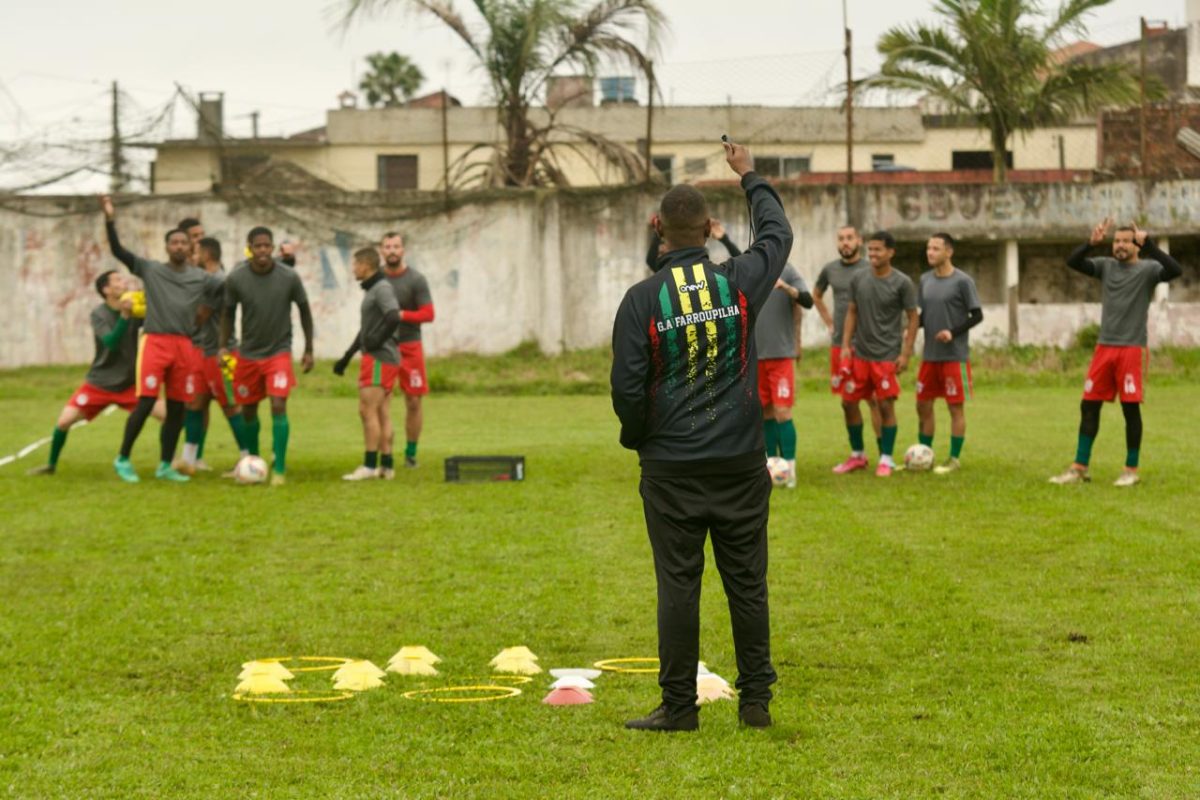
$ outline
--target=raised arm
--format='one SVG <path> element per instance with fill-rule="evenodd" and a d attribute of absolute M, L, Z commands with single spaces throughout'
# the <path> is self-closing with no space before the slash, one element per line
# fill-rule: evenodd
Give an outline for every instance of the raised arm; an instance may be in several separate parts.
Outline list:
<path fill-rule="evenodd" d="M 711 236 L 722 244 L 727 251 L 730 257 L 735 257 L 743 253 L 733 242 L 723 225 L 719 219 L 714 218 L 710 220 L 711 226 Z"/>
<path fill-rule="evenodd" d="M 121 245 L 115 226 L 115 210 L 110 196 L 104 194 L 100 199 L 100 205 L 105 217 L 106 226 L 106 233 L 112 254 L 119 261 L 127 267 L 130 271 L 136 275 L 140 274 L 137 264 L 137 257 Z"/>
<path fill-rule="evenodd" d="M 726 262 L 727 269 L 736 282 L 746 293 L 753 309 L 757 312 L 762 306 L 783 270 L 793 243 L 793 232 L 784 213 L 781 201 L 772 186 L 752 171 L 753 162 L 748 149 L 741 145 L 723 142 L 730 168 L 740 175 L 750 210 L 752 229 L 752 242 L 748 250 Z"/>
<path fill-rule="evenodd" d="M 1159 281 L 1168 282 L 1182 276 L 1182 265 L 1167 253 L 1158 248 L 1148 233 L 1139 229 L 1135 226 L 1135 241 L 1139 244 L 1141 255 L 1157 262 L 1162 266 L 1162 271 Z"/>
<path fill-rule="evenodd" d="M 1067 266 L 1073 270 L 1090 277 L 1095 277 L 1099 274 L 1093 261 L 1087 257 L 1091 249 L 1104 241 L 1112 224 L 1111 218 L 1106 218 L 1092 229 L 1088 243 L 1077 247 L 1067 258 Z"/>

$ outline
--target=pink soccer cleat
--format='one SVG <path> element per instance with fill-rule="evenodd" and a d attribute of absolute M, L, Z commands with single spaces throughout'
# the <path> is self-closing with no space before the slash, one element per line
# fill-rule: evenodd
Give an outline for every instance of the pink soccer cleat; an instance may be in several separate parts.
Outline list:
<path fill-rule="evenodd" d="M 884 462 L 880 462 L 877 467 L 875 473 L 876 477 L 891 477 L 893 470 L 892 466 Z"/>
<path fill-rule="evenodd" d="M 867 469 L 869 462 L 865 456 L 856 456 L 852 455 L 844 462 L 834 467 L 832 470 L 835 474 L 846 474 L 858 470 Z"/>

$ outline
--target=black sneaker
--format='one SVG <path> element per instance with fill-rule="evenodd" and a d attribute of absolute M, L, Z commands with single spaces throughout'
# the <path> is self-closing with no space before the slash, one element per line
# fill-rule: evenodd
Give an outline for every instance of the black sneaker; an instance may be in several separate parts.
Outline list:
<path fill-rule="evenodd" d="M 405 456 L 404 463 L 406 468 L 413 469 L 418 466 L 416 458 L 414 457 Z"/>
<path fill-rule="evenodd" d="M 749 727 L 758 728 L 766 728 L 772 726 L 772 718 L 766 706 L 756 703 L 752 703 L 739 707 L 739 719 L 742 724 Z"/>
<path fill-rule="evenodd" d="M 699 726 L 697 709 L 693 709 L 674 715 L 670 714 L 665 705 L 661 705 L 645 717 L 627 721 L 624 726 L 629 729 L 666 732 L 687 731 L 696 731 Z"/>

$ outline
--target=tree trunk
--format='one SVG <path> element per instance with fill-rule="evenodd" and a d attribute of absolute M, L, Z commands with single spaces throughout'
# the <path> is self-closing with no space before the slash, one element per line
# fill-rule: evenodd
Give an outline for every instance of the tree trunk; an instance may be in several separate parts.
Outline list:
<path fill-rule="evenodd" d="M 505 169 L 504 184 L 510 186 L 527 186 L 530 181 L 530 173 L 531 144 L 528 131 L 527 109 L 516 103 L 505 108 L 503 121 L 506 138 L 506 150 L 503 161 Z"/>
<path fill-rule="evenodd" d="M 1006 153 L 1007 131 L 1001 126 L 993 124 L 991 132 L 993 159 L 993 180 L 995 184 L 1003 184 L 1007 182 L 1008 176 Z"/>

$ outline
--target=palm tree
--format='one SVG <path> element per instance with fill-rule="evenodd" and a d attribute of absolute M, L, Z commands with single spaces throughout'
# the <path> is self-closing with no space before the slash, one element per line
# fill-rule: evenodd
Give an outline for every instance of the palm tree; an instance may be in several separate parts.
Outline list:
<path fill-rule="evenodd" d="M 1038 0 L 934 0 L 933 8 L 943 23 L 936 25 L 915 24 L 895 27 L 882 34 L 876 49 L 885 58 L 879 73 L 859 84 L 859 89 L 881 88 L 918 91 L 949 109 L 971 118 L 990 132 L 995 182 L 1002 183 L 1007 179 L 1006 151 L 1011 136 L 1045 126 L 1060 124 L 1108 105 L 1126 106 L 1138 102 L 1138 80 L 1130 65 L 1115 63 L 1096 65 L 1060 59 L 1055 52 L 1070 37 L 1085 34 L 1084 17 L 1112 0 L 1065 0 L 1054 15 L 1046 17 Z"/>
<path fill-rule="evenodd" d="M 553 111 L 532 113 L 542 99 L 551 76 L 564 71 L 594 76 L 601 63 L 631 65 L 648 75 L 650 59 L 667 24 L 654 0 L 597 0 L 585 9 L 579 0 L 471 0 L 481 23 L 471 26 L 450 0 L 341 0 L 343 24 L 396 7 L 427 13 L 442 21 L 462 40 L 488 77 L 503 136 L 492 157 L 485 167 L 484 180 L 494 185 L 525 186 L 567 183 L 560 159 L 562 151 L 595 153 L 631 178 L 640 174 L 640 160 L 627 149 L 592 133 L 561 123 Z M 641 31 L 645 36 L 645 47 L 634 42 L 632 37 Z"/>
<path fill-rule="evenodd" d="M 359 87 L 365 94 L 368 104 L 372 107 L 379 105 L 394 107 L 402 105 L 412 98 L 424 80 L 423 72 L 407 57 L 396 52 L 388 53 L 376 52 L 365 57 L 371 70 L 361 78 Z"/>

